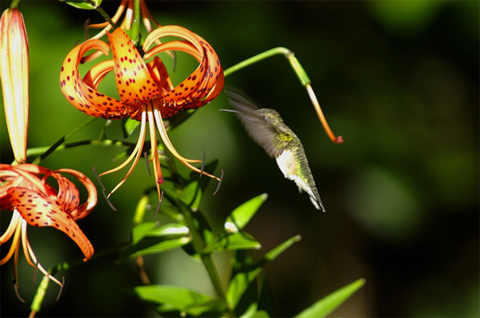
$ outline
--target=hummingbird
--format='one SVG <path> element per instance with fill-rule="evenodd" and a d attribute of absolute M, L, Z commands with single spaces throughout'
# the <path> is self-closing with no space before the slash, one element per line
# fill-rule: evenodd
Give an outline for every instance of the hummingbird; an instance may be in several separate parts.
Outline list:
<path fill-rule="evenodd" d="M 229 103 L 233 109 L 224 111 L 234 112 L 243 125 L 245 129 L 252 139 L 263 148 L 270 157 L 275 158 L 280 169 L 286 178 L 294 181 L 298 187 L 300 192 L 304 191 L 309 194 L 311 201 L 315 208 L 324 212 L 326 211 L 319 195 L 304 149 L 300 140 L 297 136 L 285 123 L 277 111 L 273 109 L 265 108 L 259 108 L 248 98 L 237 90 L 229 88 L 224 90 L 228 97 Z"/>

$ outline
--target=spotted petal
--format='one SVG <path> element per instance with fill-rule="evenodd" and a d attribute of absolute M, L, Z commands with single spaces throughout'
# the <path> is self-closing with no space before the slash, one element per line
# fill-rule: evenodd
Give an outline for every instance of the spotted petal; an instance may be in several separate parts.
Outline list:
<path fill-rule="evenodd" d="M 217 55 L 208 43 L 202 38 L 189 30 L 179 26 L 165 26 L 152 31 L 147 37 L 144 43 L 144 50 L 148 51 L 145 55 L 145 60 L 161 52 L 173 50 L 182 51 L 193 56 L 200 64 L 194 72 L 174 89 L 161 97 L 167 107 L 179 109 L 186 109 L 197 108 L 204 105 L 216 97 L 220 93 L 224 83 L 224 78 L 222 69 Z M 154 41 L 164 36 L 173 36 L 185 39 L 187 41 L 172 41 L 160 44 L 148 50 Z"/>
<path fill-rule="evenodd" d="M 114 64 L 117 86 L 121 100 L 125 104 L 132 106 L 138 106 L 145 103 L 149 100 L 158 98 L 159 92 L 158 87 L 150 75 L 147 68 L 134 44 L 128 36 L 123 30 L 118 28 L 111 34 L 107 34 L 112 48 Z"/>
<path fill-rule="evenodd" d="M 52 199 L 37 191 L 21 187 L 9 188 L 8 193 L 11 199 L 12 204 L 25 220 L 31 225 L 39 227 L 52 226 L 68 235 L 79 247 L 85 256 L 84 261 L 86 261 L 93 255 L 94 251 L 93 246 L 70 215 L 62 210 L 63 207 L 58 204 L 56 200 Z"/>
<path fill-rule="evenodd" d="M 60 84 L 61 90 L 64 95 L 71 104 L 81 111 L 91 116 L 100 117 L 108 119 L 117 119 L 126 117 L 133 113 L 136 109 L 114 98 L 102 94 L 82 80 L 78 70 L 79 63 L 83 55 L 92 48 L 100 51 L 107 55 L 109 50 L 108 45 L 102 41 L 93 39 L 85 42 L 77 46 L 69 52 L 62 65 L 60 76 Z"/>
<path fill-rule="evenodd" d="M 72 169 L 60 169 L 56 172 L 68 173 L 76 178 L 84 185 L 88 192 L 88 197 L 86 201 L 82 204 L 78 206 L 70 213 L 74 220 L 77 220 L 83 218 L 89 214 L 95 206 L 97 202 L 97 192 L 95 187 L 91 180 L 82 173 Z M 69 189 L 75 189 L 76 191 L 76 186 L 74 185 Z"/>

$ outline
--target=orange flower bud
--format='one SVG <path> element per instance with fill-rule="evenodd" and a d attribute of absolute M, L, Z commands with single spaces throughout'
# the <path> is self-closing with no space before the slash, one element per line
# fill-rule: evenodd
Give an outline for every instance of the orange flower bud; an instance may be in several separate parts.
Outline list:
<path fill-rule="evenodd" d="M 6 9 L 0 19 L 0 77 L 2 84 L 3 99 L 6 117 L 7 127 L 15 159 L 18 163 L 22 163 L 26 162 L 27 137 L 28 123 L 28 105 L 29 101 L 28 88 L 28 40 L 23 17 L 19 9 Z"/>

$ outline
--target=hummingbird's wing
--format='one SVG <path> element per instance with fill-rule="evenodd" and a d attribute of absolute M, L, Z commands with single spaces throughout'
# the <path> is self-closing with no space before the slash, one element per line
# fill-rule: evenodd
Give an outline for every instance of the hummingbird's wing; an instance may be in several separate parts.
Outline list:
<path fill-rule="evenodd" d="M 281 154 L 282 150 L 275 147 L 274 142 L 274 133 L 269 128 L 266 122 L 255 112 L 258 108 L 253 102 L 241 93 L 235 90 L 229 88 L 224 90 L 228 98 L 229 102 L 247 132 L 253 140 L 263 148 L 270 157 L 275 158 Z"/>

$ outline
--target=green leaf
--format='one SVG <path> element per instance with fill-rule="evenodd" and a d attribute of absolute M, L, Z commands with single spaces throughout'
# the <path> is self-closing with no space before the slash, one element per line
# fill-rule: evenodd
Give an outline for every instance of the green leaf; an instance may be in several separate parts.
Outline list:
<path fill-rule="evenodd" d="M 124 138 L 126 138 L 130 136 L 138 126 L 140 123 L 140 122 L 129 117 L 123 121 L 123 130 Z"/>
<path fill-rule="evenodd" d="M 157 222 L 145 222 L 134 227 L 132 231 L 132 246 L 126 249 L 124 253 L 125 257 L 133 258 L 138 256 L 163 252 L 167 250 L 182 246 L 189 243 L 192 239 L 190 235 L 187 227 L 177 223 L 166 224 L 162 226 L 156 227 Z"/>
<path fill-rule="evenodd" d="M 148 239 L 143 241 L 149 247 L 142 248 L 130 253 L 130 258 L 134 258 L 138 256 L 145 255 L 160 253 L 174 248 L 180 247 L 191 242 L 191 237 L 179 237 L 181 238 L 176 238 L 158 241 L 160 240 Z"/>
<path fill-rule="evenodd" d="M 61 2 L 65 2 L 70 5 L 74 7 L 79 9 L 92 10 L 96 10 L 96 9 L 102 2 L 102 0 L 60 0 Z"/>
<path fill-rule="evenodd" d="M 236 208 L 227 218 L 224 225 L 225 231 L 228 233 L 235 233 L 244 228 L 255 214 L 268 197 L 268 194 L 265 193 L 253 198 Z"/>
<path fill-rule="evenodd" d="M 167 224 L 162 226 L 156 227 L 157 222 L 146 222 L 141 224 L 134 227 L 132 231 L 132 244 L 135 245 L 141 240 L 145 237 L 156 237 L 179 236 L 188 236 L 189 232 L 188 228 L 180 224 L 175 223 Z"/>
<path fill-rule="evenodd" d="M 261 244 L 253 238 L 250 234 L 243 232 L 239 232 L 231 235 L 226 235 L 219 237 L 204 249 L 205 252 L 211 252 L 225 250 L 252 249 L 261 249 Z"/>
<path fill-rule="evenodd" d="M 266 265 L 277 257 L 293 244 L 301 239 L 301 237 L 297 235 L 282 243 L 264 255 L 264 257 L 252 265 L 249 260 L 251 258 L 240 259 L 236 259 L 236 264 L 234 264 L 235 269 L 232 274 L 232 278 L 228 287 L 227 295 L 227 300 L 232 308 L 236 307 L 245 291 L 246 291 L 248 287 L 263 270 Z"/>
<path fill-rule="evenodd" d="M 132 229 L 132 244 L 134 245 L 138 243 L 141 239 L 147 235 L 147 233 L 157 225 L 157 222 L 146 222 L 140 224 L 136 226 Z"/>
<path fill-rule="evenodd" d="M 318 318 L 325 317 L 339 306 L 351 296 L 360 288 L 366 283 L 365 279 L 358 279 L 352 283 L 334 292 L 318 301 L 311 306 L 304 310 L 302 312 L 295 316 L 295 318 Z"/>
<path fill-rule="evenodd" d="M 151 285 L 147 286 L 139 286 L 134 288 L 134 291 L 140 299 L 157 305 L 156 310 L 161 313 L 164 312 L 178 311 L 183 315 L 187 314 L 197 316 L 207 312 L 214 312 L 219 313 L 224 310 L 224 305 L 219 301 L 208 296 L 183 287 L 163 285 Z"/>
<path fill-rule="evenodd" d="M 260 310 L 256 312 L 250 317 L 255 318 L 268 318 L 270 317 L 266 311 Z"/>
<path fill-rule="evenodd" d="M 201 200 L 202 192 L 200 187 L 198 181 L 193 181 L 195 182 L 190 182 L 182 191 L 182 193 L 180 197 L 181 200 L 193 210 L 191 211 L 197 211 L 199 207 Z"/>

